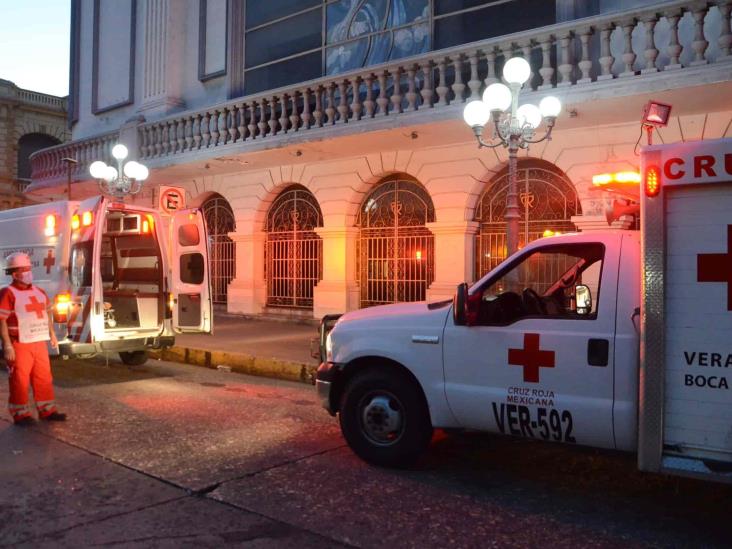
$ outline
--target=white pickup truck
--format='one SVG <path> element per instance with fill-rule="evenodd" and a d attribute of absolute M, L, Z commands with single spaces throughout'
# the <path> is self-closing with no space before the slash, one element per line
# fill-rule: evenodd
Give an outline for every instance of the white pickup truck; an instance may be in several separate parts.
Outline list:
<path fill-rule="evenodd" d="M 546 238 L 530 243 L 470 287 L 462 283 L 451 302 L 399 304 L 363 309 L 321 323 L 324 359 L 316 375 L 316 388 L 325 408 L 340 419 L 343 435 L 354 452 L 370 463 L 399 467 L 411 463 L 427 448 L 434 428 L 458 428 L 635 452 L 642 470 L 692 475 L 721 481 L 732 481 L 732 197 L 732 139 L 645 148 L 642 157 L 642 230 L 577 233 Z"/>

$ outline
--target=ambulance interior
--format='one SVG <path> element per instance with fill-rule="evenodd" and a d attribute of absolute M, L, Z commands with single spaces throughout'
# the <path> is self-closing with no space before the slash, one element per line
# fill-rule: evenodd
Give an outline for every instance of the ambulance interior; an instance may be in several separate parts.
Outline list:
<path fill-rule="evenodd" d="M 162 325 L 164 316 L 164 306 L 162 254 L 154 226 L 154 219 L 150 214 L 125 211 L 111 211 L 107 214 L 105 230 L 102 239 L 100 264 L 103 292 L 105 326 L 106 330 L 143 329 L 155 329 Z"/>

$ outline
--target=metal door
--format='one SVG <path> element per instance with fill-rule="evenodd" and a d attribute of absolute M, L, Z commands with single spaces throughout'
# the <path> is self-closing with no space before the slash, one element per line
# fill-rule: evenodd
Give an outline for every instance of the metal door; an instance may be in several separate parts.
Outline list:
<path fill-rule="evenodd" d="M 572 232 L 577 229 L 571 220 L 572 216 L 581 214 L 580 206 L 574 186 L 562 172 L 550 164 L 535 160 L 519 160 L 518 181 L 518 194 L 522 217 L 520 223 L 519 248 L 543 236 L 560 233 Z M 475 219 L 481 224 L 476 239 L 475 280 L 479 279 L 498 265 L 506 258 L 507 242 L 507 225 L 504 218 L 506 207 L 506 197 L 508 189 L 508 172 L 506 168 L 490 184 L 479 200 Z"/>
<path fill-rule="evenodd" d="M 265 253 L 265 272 L 267 284 L 267 306 L 312 309 L 314 287 L 322 277 L 322 240 L 313 230 L 323 226 L 322 214 L 316 199 L 306 188 L 299 186 L 292 186 L 281 193 L 273 203 L 268 213 L 266 230 L 267 238 Z"/>
<path fill-rule="evenodd" d="M 235 252 L 235 244 L 228 235 L 235 230 L 235 221 L 233 212 L 226 199 L 219 195 L 215 195 L 206 201 L 202 208 L 206 222 L 209 240 L 210 258 L 210 272 L 212 292 L 212 302 L 218 304 L 226 304 L 228 284 L 235 276 L 236 257 Z"/>
<path fill-rule="evenodd" d="M 420 301 L 426 299 L 426 291 L 434 278 L 434 236 L 424 225 L 435 220 L 434 206 L 429 196 L 422 186 L 415 181 L 395 177 L 380 184 L 368 195 L 361 208 L 358 221 L 360 229 L 357 247 L 358 269 L 361 295 L 360 302 L 361 307 L 408 301 Z"/>

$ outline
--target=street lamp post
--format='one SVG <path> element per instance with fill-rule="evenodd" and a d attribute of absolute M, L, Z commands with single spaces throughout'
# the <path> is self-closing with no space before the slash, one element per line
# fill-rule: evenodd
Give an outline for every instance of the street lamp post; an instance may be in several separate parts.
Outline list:
<path fill-rule="evenodd" d="M 505 219 L 507 223 L 507 255 L 511 255 L 518 249 L 520 216 L 518 203 L 517 182 L 517 156 L 519 149 L 528 149 L 529 145 L 550 139 L 556 119 L 561 110 L 561 103 L 556 97 L 548 96 L 543 98 L 538 107 L 532 104 L 518 105 L 519 93 L 524 83 L 529 79 L 531 70 L 528 62 L 520 57 L 513 57 L 506 62 L 503 69 L 503 76 L 508 85 L 497 83 L 489 85 L 484 92 L 482 101 L 472 101 L 466 105 L 463 115 L 465 121 L 472 129 L 480 147 L 495 148 L 501 146 L 508 148 L 509 158 L 509 183 L 507 195 Z M 496 143 L 485 142 L 482 138 L 485 124 L 490 120 L 494 123 L 491 140 L 498 139 Z M 539 139 L 532 139 L 543 119 L 546 125 L 546 134 Z"/>
<path fill-rule="evenodd" d="M 149 174 L 148 168 L 142 164 L 135 161 L 123 162 L 128 157 L 128 148 L 121 144 L 116 144 L 112 150 L 112 155 L 117 161 L 117 168 L 109 166 L 102 161 L 96 161 L 91 164 L 89 169 L 91 176 L 97 179 L 101 191 L 120 199 L 130 195 L 135 195 L 141 191 L 143 184 Z"/>
<path fill-rule="evenodd" d="M 71 201 L 71 176 L 72 166 L 77 164 L 79 162 L 74 158 L 69 157 L 65 157 L 61 160 L 66 164 L 67 172 L 67 200 Z"/>

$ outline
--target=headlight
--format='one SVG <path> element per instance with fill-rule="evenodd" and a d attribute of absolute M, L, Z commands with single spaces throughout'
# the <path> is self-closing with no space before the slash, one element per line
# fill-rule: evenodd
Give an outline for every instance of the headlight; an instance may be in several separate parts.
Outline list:
<path fill-rule="evenodd" d="M 326 361 L 332 361 L 332 342 L 331 333 L 329 332 L 326 338 L 325 346 L 326 354 Z"/>

